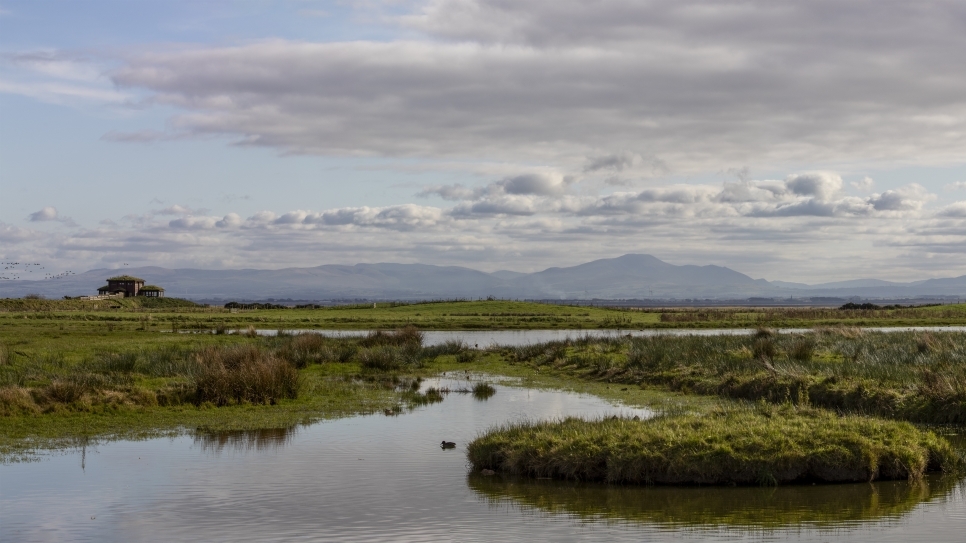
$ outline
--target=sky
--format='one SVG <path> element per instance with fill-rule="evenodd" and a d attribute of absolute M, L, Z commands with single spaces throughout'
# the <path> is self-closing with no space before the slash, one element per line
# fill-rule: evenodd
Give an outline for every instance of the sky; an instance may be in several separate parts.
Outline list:
<path fill-rule="evenodd" d="M 368 262 L 422 263 L 525 272 L 642 252 L 675 264 L 723 265 L 757 278 L 812 283 L 868 277 L 902 281 L 966 275 L 966 3 L 958 0 L 603 0 L 592 2 L 571 0 L 151 1 L 0 0 L 0 261 L 42 263 L 47 273 L 151 265 L 173 268 L 280 268 Z"/>

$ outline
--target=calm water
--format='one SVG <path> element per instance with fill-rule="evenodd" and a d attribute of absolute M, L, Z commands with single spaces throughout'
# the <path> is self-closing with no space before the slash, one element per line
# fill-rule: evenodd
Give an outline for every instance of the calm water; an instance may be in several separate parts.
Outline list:
<path fill-rule="evenodd" d="M 292 429 L 109 443 L 31 463 L 0 465 L 0 541 L 596 541 L 658 541 L 680 539 L 699 541 L 962 541 L 966 530 L 966 487 L 963 482 L 933 478 L 915 486 L 902 481 L 871 484 L 762 488 L 719 488 L 619 487 L 469 475 L 463 446 L 483 429 L 507 421 L 568 416 L 649 415 L 647 411 L 616 407 L 592 396 L 498 386 L 496 396 L 481 402 L 466 394 L 449 394 L 444 401 L 398 416 L 359 416 Z M 458 388 L 462 381 L 430 380 L 423 385 Z M 458 442 L 455 450 L 440 450 L 442 439 Z"/>
<path fill-rule="evenodd" d="M 712 336 L 717 335 L 747 335 L 755 332 L 755 329 L 669 329 L 629 330 L 601 329 L 579 330 L 505 330 L 483 331 L 424 331 L 424 345 L 429 346 L 440 344 L 452 340 L 462 340 L 469 345 L 484 348 L 494 345 L 517 346 L 584 337 L 618 337 L 630 335 L 637 337 L 661 335 L 673 335 L 677 336 L 690 335 Z M 873 332 L 897 332 L 920 331 L 949 332 L 966 332 L 966 326 L 925 326 L 923 327 L 870 327 L 861 329 Z M 290 333 L 317 333 L 332 337 L 359 337 L 367 335 L 371 331 L 365 330 L 285 330 Z M 776 329 L 780 333 L 804 333 L 814 331 L 811 329 Z M 276 335 L 278 330 L 257 330 L 260 335 Z"/>

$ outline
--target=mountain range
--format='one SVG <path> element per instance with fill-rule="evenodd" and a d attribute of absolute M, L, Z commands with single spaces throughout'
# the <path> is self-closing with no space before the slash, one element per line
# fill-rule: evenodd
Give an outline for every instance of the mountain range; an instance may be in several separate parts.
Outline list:
<path fill-rule="evenodd" d="M 464 267 L 385 263 L 346 265 L 322 265 L 317 267 L 270 270 L 245 269 L 235 270 L 170 269 L 159 267 L 135 267 L 119 269 L 97 269 L 52 280 L 0 280 L 0 297 L 18 297 L 31 293 L 54 297 L 95 294 L 107 277 L 120 274 L 133 275 L 165 288 L 167 295 L 199 300 L 264 300 L 268 299 L 317 300 L 403 300 L 494 297 L 524 299 L 746 299 L 755 297 L 812 298 L 817 297 L 912 298 L 926 296 L 966 296 L 966 275 L 904 283 L 865 279 L 809 285 L 801 283 L 755 279 L 727 267 L 670 264 L 647 254 L 630 254 L 615 258 L 598 260 L 570 267 L 555 267 L 530 274 L 504 270 L 488 273 Z"/>

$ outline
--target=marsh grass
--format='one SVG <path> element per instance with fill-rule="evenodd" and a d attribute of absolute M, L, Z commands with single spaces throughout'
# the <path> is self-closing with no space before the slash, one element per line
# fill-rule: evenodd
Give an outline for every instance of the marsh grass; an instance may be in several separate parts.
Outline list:
<path fill-rule="evenodd" d="M 419 347 L 412 344 L 401 346 L 385 345 L 361 349 L 356 356 L 363 369 L 384 372 L 398 371 L 407 368 L 415 368 L 420 366 L 421 360 Z"/>
<path fill-rule="evenodd" d="M 195 401 L 199 403 L 209 402 L 218 406 L 230 405 L 238 403 L 274 404 L 284 399 L 295 399 L 298 395 L 302 380 L 296 368 L 290 363 L 262 350 L 255 346 L 246 345 L 227 348 L 211 348 L 201 351 L 197 356 L 200 368 L 195 383 L 196 390 Z"/>
<path fill-rule="evenodd" d="M 490 469 L 513 475 L 584 481 L 641 484 L 706 484 L 771 485 L 799 482 L 850 482 L 896 479 L 920 480 L 927 471 L 961 472 L 964 462 L 945 439 L 907 423 L 854 416 L 840 417 L 826 411 L 785 406 L 777 407 L 761 405 L 747 408 L 718 409 L 702 415 L 665 416 L 647 420 L 613 418 L 590 421 L 570 418 L 561 421 L 516 423 L 493 428 L 470 443 L 466 453 L 474 470 Z"/>
<path fill-rule="evenodd" d="M 289 361 L 297 368 L 304 368 L 310 364 L 324 363 L 336 359 L 335 353 L 329 347 L 326 340 L 322 335 L 313 333 L 305 333 L 292 336 L 279 335 L 275 338 L 286 340 L 279 349 L 279 357 Z"/>
<path fill-rule="evenodd" d="M 133 406 L 208 404 L 219 406 L 246 403 L 275 403 L 298 396 L 299 371 L 326 364 L 356 364 L 364 371 L 377 374 L 413 370 L 421 367 L 424 361 L 446 353 L 462 351 L 466 346 L 452 342 L 440 348 L 426 349 L 420 346 L 421 332 L 412 328 L 375 334 L 367 338 L 329 338 L 316 333 L 284 334 L 263 337 L 240 334 L 200 348 L 193 336 L 149 347 L 96 349 L 78 360 L 59 350 L 44 350 L 35 354 L 24 353 L 0 365 L 0 413 L 7 415 L 69 411 L 95 411 Z M 359 348 L 361 343 L 375 346 Z M 21 393 L 27 390 L 29 398 Z"/>
<path fill-rule="evenodd" d="M 419 392 L 418 387 L 404 390 L 401 399 L 409 409 L 441 402 L 445 400 L 445 395 L 444 391 L 433 387 L 428 388 L 423 392 Z"/>
<path fill-rule="evenodd" d="M 454 355 L 458 356 L 469 349 L 468 345 L 464 341 L 457 339 L 450 339 L 438 345 L 423 347 L 421 356 L 425 359 L 435 359 L 440 356 L 447 355 Z"/>
<path fill-rule="evenodd" d="M 582 377 L 615 382 L 657 386 L 678 391 L 778 403 L 789 402 L 835 409 L 844 413 L 856 412 L 919 422 L 946 424 L 966 424 L 966 333 L 864 333 L 849 329 L 823 329 L 810 334 L 788 335 L 761 331 L 748 335 L 695 336 L 660 336 L 555 342 L 500 350 L 507 359 L 539 367 L 548 365 Z"/>
<path fill-rule="evenodd" d="M 496 389 L 488 383 L 484 382 L 479 382 L 474 385 L 472 389 L 472 395 L 477 400 L 483 401 L 487 400 L 496 394 Z"/>
<path fill-rule="evenodd" d="M 378 346 L 412 346 L 421 347 L 423 340 L 423 333 L 415 327 L 411 326 L 407 326 L 396 330 L 387 332 L 380 330 L 372 332 L 360 341 L 360 346 L 368 348 Z"/>
<path fill-rule="evenodd" d="M 456 353 L 455 358 L 458 363 L 467 364 L 472 363 L 478 361 L 480 357 L 480 353 L 478 351 L 467 349 Z"/>

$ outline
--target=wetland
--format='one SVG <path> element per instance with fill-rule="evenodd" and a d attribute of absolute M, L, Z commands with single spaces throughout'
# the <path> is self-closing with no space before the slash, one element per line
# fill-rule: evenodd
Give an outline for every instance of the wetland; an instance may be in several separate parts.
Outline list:
<path fill-rule="evenodd" d="M 455 302 L 342 309 L 344 315 L 371 313 L 368 320 L 335 327 L 324 309 L 259 309 L 235 313 L 168 301 L 164 307 L 102 308 L 0 305 L 0 468 L 4 483 L 2 540 L 144 540 L 165 519 L 208 540 L 312 539 L 369 540 L 441 538 L 467 540 L 518 539 L 551 532 L 563 540 L 656 538 L 669 530 L 707 538 L 823 540 L 831 533 L 862 540 L 899 538 L 913 528 L 951 536 L 964 528 L 961 427 L 966 421 L 966 334 L 956 306 L 941 308 L 940 317 L 921 317 L 936 308 L 901 309 L 891 324 L 917 328 L 886 332 L 862 328 L 883 324 L 868 315 L 829 325 L 818 311 L 807 328 L 779 331 L 762 325 L 761 315 L 736 326 L 686 328 L 656 313 L 504 302 Z M 90 492 L 91 521 L 36 528 L 38 504 L 70 520 L 66 496 Z M 275 535 L 236 516 L 255 507 L 271 509 Z M 412 325 L 430 307 L 433 319 L 454 319 L 437 331 Z M 214 533 L 214 518 L 246 528 L 236 533 Z M 549 318 L 565 328 L 520 330 Z M 498 517 L 508 532 L 496 536 L 484 528 Z M 492 319 L 509 319 L 511 329 L 499 329 Z M 146 508 L 158 506 L 159 516 L 145 520 Z M 788 315 L 768 322 L 794 323 Z M 440 440 L 458 444 L 441 450 Z"/>

